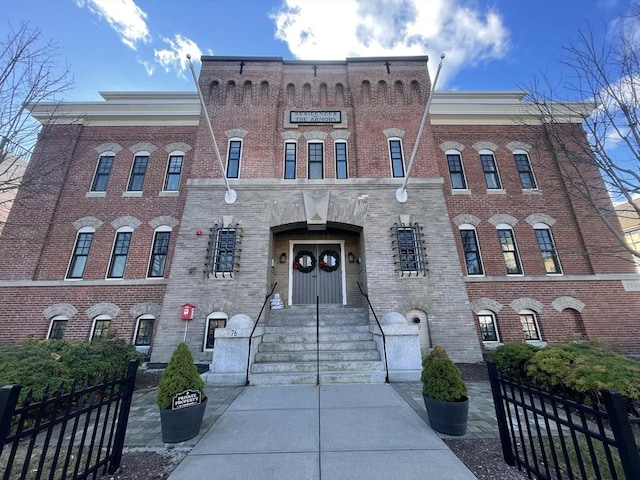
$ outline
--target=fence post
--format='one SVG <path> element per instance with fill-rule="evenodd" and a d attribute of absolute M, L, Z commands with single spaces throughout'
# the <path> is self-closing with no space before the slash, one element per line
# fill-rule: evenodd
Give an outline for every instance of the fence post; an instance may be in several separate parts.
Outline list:
<path fill-rule="evenodd" d="M 617 392 L 609 390 L 603 390 L 602 394 L 606 410 L 609 418 L 610 426 L 614 436 L 625 475 L 627 479 L 640 478 L 640 454 L 637 447 L 626 410 L 625 402 L 621 394 Z"/>
<path fill-rule="evenodd" d="M 500 382 L 496 364 L 493 362 L 487 362 L 487 366 L 492 393 L 494 405 L 496 412 L 497 422 L 502 446 L 503 458 L 508 465 L 515 466 L 516 462 L 511 441 L 509 430 L 506 417 L 506 412 L 502 400 Z"/>
<path fill-rule="evenodd" d="M 125 382 L 127 391 L 123 398 L 117 422 L 117 430 L 114 437 L 114 441 L 112 458 L 109 464 L 108 473 L 111 475 L 115 473 L 120 466 L 129 414 L 132 401 L 132 397 L 133 393 L 138 364 L 136 360 L 130 360 L 128 363 Z"/>
<path fill-rule="evenodd" d="M 1 454 L 10 430 L 13 414 L 15 410 L 22 387 L 19 385 L 5 385 L 0 390 L 0 456 Z"/>

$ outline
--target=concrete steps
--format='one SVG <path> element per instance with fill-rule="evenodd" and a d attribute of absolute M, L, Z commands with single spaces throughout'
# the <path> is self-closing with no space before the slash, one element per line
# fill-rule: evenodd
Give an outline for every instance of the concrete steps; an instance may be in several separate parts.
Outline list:
<path fill-rule="evenodd" d="M 319 380 L 321 384 L 342 383 L 383 383 L 386 377 L 384 365 L 369 329 L 368 313 L 366 309 L 327 305 L 320 307 L 319 345 L 316 344 L 316 315 L 315 306 L 298 306 L 282 310 L 271 310 L 268 315 L 264 334 L 249 375 L 249 382 L 253 385 L 314 384 Z M 319 365 L 317 361 L 318 354 L 319 349 Z"/>

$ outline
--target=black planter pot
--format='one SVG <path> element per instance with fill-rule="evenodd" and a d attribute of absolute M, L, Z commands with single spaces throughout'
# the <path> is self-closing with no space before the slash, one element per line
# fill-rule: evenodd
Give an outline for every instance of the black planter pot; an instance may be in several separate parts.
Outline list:
<path fill-rule="evenodd" d="M 162 436 L 163 443 L 179 443 L 194 438 L 200 431 L 201 426 L 207 402 L 207 398 L 198 405 L 175 410 L 167 409 L 160 409 Z"/>
<path fill-rule="evenodd" d="M 468 409 L 468 397 L 465 401 L 459 402 L 444 402 L 430 398 L 423 394 L 424 402 L 428 413 L 430 425 L 436 431 L 447 435 L 460 436 L 465 434 L 467 429 Z"/>

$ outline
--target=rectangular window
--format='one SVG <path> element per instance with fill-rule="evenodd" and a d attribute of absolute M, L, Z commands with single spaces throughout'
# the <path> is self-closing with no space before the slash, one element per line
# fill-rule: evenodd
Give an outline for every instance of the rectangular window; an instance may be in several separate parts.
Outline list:
<path fill-rule="evenodd" d="M 628 246 L 630 246 L 634 251 L 640 252 L 640 228 L 639 230 L 635 230 L 625 233 L 625 240 Z M 640 274 L 640 258 L 635 256 L 633 257 L 637 267 L 636 269 Z"/>
<path fill-rule="evenodd" d="M 392 174 L 394 178 L 403 178 L 404 176 L 403 152 L 402 151 L 401 140 L 389 140 L 389 145 L 391 161 L 392 169 Z"/>
<path fill-rule="evenodd" d="M 239 178 L 239 169 L 241 154 L 242 141 L 238 140 L 233 140 L 229 142 L 229 148 L 227 164 L 227 178 Z"/>
<path fill-rule="evenodd" d="M 486 184 L 488 189 L 500 189 L 502 188 L 497 169 L 494 156 L 491 154 L 481 154 L 480 156 L 482 167 L 484 174 Z"/>
<path fill-rule="evenodd" d="M 323 179 L 323 144 L 314 142 L 315 143 L 308 143 L 308 179 Z"/>
<path fill-rule="evenodd" d="M 460 231 L 461 238 L 465 260 L 466 267 L 468 275 L 481 275 L 484 273 L 477 240 L 476 231 L 472 229 L 465 229 Z"/>
<path fill-rule="evenodd" d="M 523 189 L 536 189 L 537 185 L 535 180 L 530 162 L 527 154 L 514 154 L 514 157 L 521 183 Z"/>
<path fill-rule="evenodd" d="M 234 272 L 234 259 L 236 240 L 236 233 L 235 229 L 219 229 L 218 234 L 215 258 L 215 272 Z"/>
<path fill-rule="evenodd" d="M 101 156 L 99 161 L 94 178 L 91 188 L 91 191 L 96 192 L 102 192 L 106 191 L 107 186 L 109 177 L 114 159 L 114 156 Z"/>
<path fill-rule="evenodd" d="M 73 255 L 72 257 L 67 275 L 67 278 L 72 279 L 82 279 L 84 271 L 87 262 L 88 256 L 92 242 L 93 236 L 93 232 L 87 232 L 85 233 L 79 233 L 76 242 Z"/>
<path fill-rule="evenodd" d="M 500 242 L 507 274 L 522 274 L 522 271 L 514 237 L 513 231 L 509 229 L 500 229 L 498 232 Z"/>
<path fill-rule="evenodd" d="M 119 232 L 116 237 L 107 278 L 123 278 L 132 234 L 131 232 Z"/>
<path fill-rule="evenodd" d="M 336 172 L 336 179 L 348 179 L 347 156 L 347 146 L 346 142 L 336 142 L 335 145 Z"/>
<path fill-rule="evenodd" d="M 479 314 L 478 316 L 481 334 L 482 340 L 485 341 L 498 341 L 497 331 L 495 325 L 495 319 L 493 315 L 489 314 Z"/>
<path fill-rule="evenodd" d="M 58 340 L 63 338 L 67 323 L 67 319 L 53 319 L 52 322 L 48 338 L 51 339 L 58 339 Z"/>
<path fill-rule="evenodd" d="M 170 156 L 164 185 L 164 191 L 177 191 L 179 190 L 181 175 L 183 160 L 184 156 L 179 156 Z"/>
<path fill-rule="evenodd" d="M 91 340 L 94 341 L 99 341 L 107 337 L 107 335 L 110 325 L 110 319 L 100 319 L 95 321 L 93 334 Z"/>
<path fill-rule="evenodd" d="M 155 235 L 152 251 L 148 273 L 148 277 L 163 277 L 165 270 L 171 232 L 167 231 L 157 231 Z"/>
<path fill-rule="evenodd" d="M 519 314 L 523 330 L 525 340 L 541 340 L 540 335 L 536 323 L 535 315 L 531 313 Z"/>
<path fill-rule="evenodd" d="M 395 240 L 393 245 L 395 262 L 398 270 L 402 272 L 413 272 L 426 274 L 427 270 L 427 262 L 424 250 L 422 228 L 416 223 L 408 226 L 395 224 Z"/>
<path fill-rule="evenodd" d="M 296 171 L 297 149 L 297 143 L 287 142 L 289 143 L 285 143 L 285 166 L 284 179 L 296 179 Z"/>
<path fill-rule="evenodd" d="M 150 346 L 151 342 L 154 324 L 154 318 L 141 318 L 139 321 L 134 344 L 136 346 Z"/>
<path fill-rule="evenodd" d="M 467 189 L 461 158 L 459 154 L 448 154 L 447 157 L 448 168 L 449 170 L 452 189 Z"/>
<path fill-rule="evenodd" d="M 145 176 L 149 157 L 147 156 L 136 156 L 134 160 L 129 181 L 127 191 L 142 191 Z"/>
<path fill-rule="evenodd" d="M 549 229 L 545 228 L 543 229 L 535 229 L 535 232 L 538 244 L 541 251 L 543 261 L 546 273 L 555 274 L 562 273 L 554 243 Z"/>

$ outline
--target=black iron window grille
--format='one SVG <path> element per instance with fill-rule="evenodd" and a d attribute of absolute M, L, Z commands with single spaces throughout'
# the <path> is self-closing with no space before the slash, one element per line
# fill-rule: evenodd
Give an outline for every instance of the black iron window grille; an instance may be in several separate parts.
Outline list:
<path fill-rule="evenodd" d="M 208 278 L 212 275 L 216 278 L 219 276 L 233 278 L 233 273 L 238 271 L 240 252 L 240 247 L 242 236 L 242 229 L 236 225 L 232 227 L 222 227 L 216 224 L 210 230 L 205 267 L 205 273 Z"/>
<path fill-rule="evenodd" d="M 394 263 L 396 271 L 400 272 L 401 276 L 408 275 L 426 275 L 428 271 L 428 264 L 424 247 L 424 236 L 422 232 L 422 227 L 416 223 L 404 224 L 400 224 L 396 223 L 392 228 L 392 243 Z"/>

